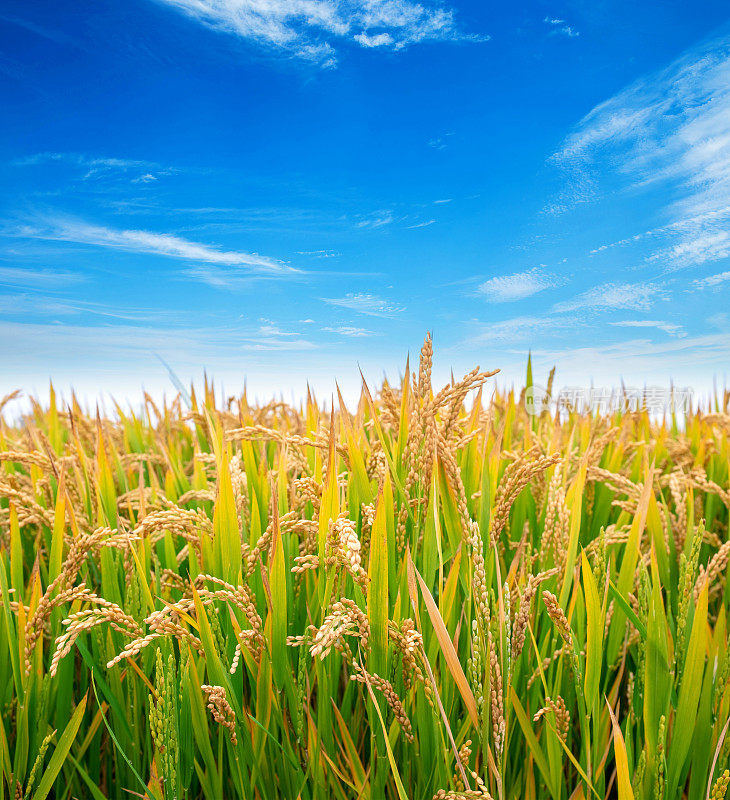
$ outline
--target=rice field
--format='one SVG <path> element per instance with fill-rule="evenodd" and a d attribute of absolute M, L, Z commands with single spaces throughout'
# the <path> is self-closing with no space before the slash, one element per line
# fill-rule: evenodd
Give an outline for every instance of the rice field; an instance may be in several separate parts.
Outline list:
<path fill-rule="evenodd" d="M 712 407 L 658 420 L 643 412 L 526 414 L 523 393 L 497 391 L 493 372 L 476 370 L 436 391 L 431 386 L 432 345 L 427 337 L 416 369 L 398 383 L 364 390 L 356 408 L 309 398 L 300 408 L 217 396 L 210 385 L 158 407 L 150 398 L 135 414 L 121 407 L 104 419 L 51 394 L 17 422 L 0 413 L 0 798 L 148 798 L 461 800 L 465 798 L 719 800 L 730 783 L 730 653 L 728 649 L 728 467 L 730 463 L 728 396 L 718 397 Z"/>

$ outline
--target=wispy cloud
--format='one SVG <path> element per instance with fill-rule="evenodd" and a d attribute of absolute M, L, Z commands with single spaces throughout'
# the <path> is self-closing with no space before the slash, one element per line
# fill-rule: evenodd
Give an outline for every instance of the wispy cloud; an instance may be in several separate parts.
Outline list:
<path fill-rule="evenodd" d="M 730 339 L 726 333 L 712 334 L 680 338 L 676 337 L 654 341 L 644 338 L 606 344 L 598 342 L 585 346 L 576 346 L 573 342 L 568 348 L 533 349 L 533 358 L 548 364 L 557 364 L 561 375 L 582 376 L 583 382 L 595 377 L 607 377 L 613 380 L 620 374 L 631 383 L 644 384 L 658 379 L 667 380 L 673 377 L 684 385 L 691 379 L 707 375 L 707 371 L 724 369 L 730 357 Z"/>
<path fill-rule="evenodd" d="M 669 263 L 675 268 L 698 266 L 708 262 L 724 259 L 730 255 L 730 234 L 726 231 L 716 231 L 709 229 L 709 226 L 702 226 L 706 228 L 695 233 L 689 232 L 683 235 L 679 243 L 661 249 L 647 258 L 651 262 Z"/>
<path fill-rule="evenodd" d="M 546 17 L 543 20 L 545 24 L 550 25 L 550 34 L 559 34 L 571 38 L 575 38 L 580 36 L 580 32 L 575 29 L 571 26 L 566 24 L 564 19 Z"/>
<path fill-rule="evenodd" d="M 402 312 L 404 308 L 392 302 L 369 293 L 349 293 L 345 297 L 337 298 L 321 298 L 330 305 L 351 310 L 366 315 L 380 317 L 390 317 Z"/>
<path fill-rule="evenodd" d="M 666 297 L 666 292 L 662 287 L 651 283 L 608 283 L 592 288 L 569 300 L 559 302 L 553 307 L 556 312 L 572 312 L 578 310 L 591 310 L 595 311 L 612 310 L 626 310 L 645 311 L 650 309 L 656 301 Z"/>
<path fill-rule="evenodd" d="M 625 320 L 610 322 L 609 325 L 617 327 L 640 328 L 653 328 L 664 332 L 671 336 L 675 336 L 681 338 L 685 337 L 686 333 L 681 325 L 676 324 L 663 321 L 653 320 Z"/>
<path fill-rule="evenodd" d="M 255 369 L 268 379 L 261 385 L 268 397 L 271 390 L 271 373 L 276 368 L 289 377 L 298 370 L 290 364 L 288 370 L 283 369 L 286 359 L 272 359 L 277 351 L 295 351 L 303 357 L 318 350 L 316 345 L 303 337 L 277 337 L 236 325 L 201 322 L 193 326 L 115 323 L 89 325 L 65 319 L 61 325 L 55 320 L 47 322 L 34 322 L 26 320 L 4 320 L 0 317 L 0 341 L 13 341 L 13 346 L 6 355 L 7 366 L 17 374 L 26 374 L 30 364 L 36 370 L 43 364 L 39 374 L 47 374 L 48 364 L 52 364 L 54 379 L 65 375 L 77 385 L 82 377 L 95 376 L 89 384 L 95 394 L 117 381 L 117 385 L 129 386 L 128 375 L 160 375 L 157 354 L 176 367 L 182 377 L 215 365 L 218 377 L 226 372 L 240 381 L 242 352 L 247 352 L 246 363 L 249 376 Z"/>
<path fill-rule="evenodd" d="M 239 268 L 250 274 L 265 275 L 272 277 L 296 274 L 300 271 L 280 261 L 253 253 L 222 250 L 210 245 L 194 242 L 175 235 L 138 230 L 121 230 L 91 224 L 77 219 L 62 217 L 54 217 L 36 220 L 10 228 L 6 233 L 23 238 L 70 242 L 165 257 L 198 263 Z"/>
<path fill-rule="evenodd" d="M 543 271 L 539 266 L 526 271 L 504 276 L 496 276 L 482 283 L 478 287 L 477 292 L 492 302 L 503 302 L 520 300 L 548 289 L 563 285 L 567 281 L 559 276 Z"/>
<path fill-rule="evenodd" d="M 81 177 L 85 180 L 104 176 L 110 173 L 122 173 L 126 175 L 131 172 L 141 173 L 130 179 L 132 183 L 144 184 L 157 181 L 159 176 L 173 174 L 179 170 L 172 167 L 165 167 L 153 161 L 146 160 L 99 156 L 94 156 L 80 153 L 66 152 L 51 152 L 47 151 L 32 154 L 18 158 L 11 162 L 14 167 L 30 167 L 46 165 L 50 163 L 63 164 L 83 170 Z"/>
<path fill-rule="evenodd" d="M 540 336 L 557 333 L 575 328 L 579 323 L 574 317 L 548 316 L 535 316 L 523 315 L 505 320 L 480 325 L 477 333 L 467 340 L 466 345 L 474 347 L 497 343 L 518 343 L 528 341 Z"/>
<path fill-rule="evenodd" d="M 136 167 L 156 166 L 152 161 L 107 157 L 96 157 L 78 153 L 45 151 L 17 158 L 11 163 L 15 166 L 33 166 L 45 164 L 52 162 L 63 162 L 89 168 L 101 167 L 126 169 Z"/>
<path fill-rule="evenodd" d="M 329 332 L 338 334 L 342 336 L 354 338 L 367 337 L 375 335 L 372 331 L 363 328 L 351 326 L 337 326 L 335 327 L 324 327 L 321 329 L 325 332 Z"/>
<path fill-rule="evenodd" d="M 342 254 L 337 251 L 333 250 L 321 249 L 323 250 L 305 251 L 297 251 L 298 255 L 306 256 L 319 259 L 328 258 L 337 258 Z"/>
<path fill-rule="evenodd" d="M 254 280 L 271 277 L 268 273 L 262 273 L 236 267 L 219 266 L 215 264 L 199 264 L 182 269 L 182 274 L 185 276 L 215 289 L 228 290 L 237 290 L 249 288 Z"/>
<path fill-rule="evenodd" d="M 254 336 L 242 337 L 241 349 L 257 351 L 298 351 L 315 349 L 316 345 L 295 332 L 286 332 L 280 329 L 278 325 L 266 320 Z"/>
<path fill-rule="evenodd" d="M 158 0 L 206 25 L 326 66 L 335 66 L 337 57 L 335 47 L 341 41 L 367 48 L 386 48 L 398 50 L 423 41 L 443 41 L 480 38 L 459 33 L 453 9 L 439 5 L 414 2 L 408 0 L 282 0 Z"/>
<path fill-rule="evenodd" d="M 435 223 L 436 221 L 437 220 L 433 219 L 417 223 L 407 226 L 407 228 L 412 229 L 427 227 Z"/>
<path fill-rule="evenodd" d="M 693 281 L 693 287 L 700 290 L 709 289 L 714 289 L 729 281 L 730 281 L 730 271 L 726 271 Z"/>
<path fill-rule="evenodd" d="M 554 161 L 567 169 L 578 191 L 566 195 L 556 206 L 564 208 L 566 202 L 587 199 L 599 190 L 601 178 L 608 174 L 630 184 L 635 189 L 660 192 L 666 224 L 648 233 L 666 239 L 648 259 L 669 271 L 726 258 L 730 255 L 730 242 L 727 231 L 730 220 L 730 33 L 692 49 L 661 71 L 643 78 L 592 110 L 565 140 Z"/>
<path fill-rule="evenodd" d="M 386 210 L 376 212 L 366 217 L 361 218 L 355 223 L 355 227 L 360 228 L 366 228 L 377 229 L 392 224 L 395 220 L 395 218 L 392 211 Z"/>
<path fill-rule="evenodd" d="M 75 44 L 73 40 L 63 32 L 40 26 L 29 20 L 2 13 L 4 14 L 0 14 L 0 19 L 4 22 L 16 25 L 41 37 L 58 44 L 69 45 Z"/>
<path fill-rule="evenodd" d="M 76 283 L 85 280 L 81 274 L 67 270 L 51 269 L 34 269 L 15 267 L 0 267 L 0 285 L 6 285 L 19 286 L 28 288 L 55 287 Z"/>
<path fill-rule="evenodd" d="M 441 150 L 446 148 L 449 144 L 449 138 L 455 135 L 453 132 L 448 132 L 438 136 L 434 137 L 428 141 L 428 145 L 432 148 L 437 150 Z"/>
<path fill-rule="evenodd" d="M 29 317 L 48 318 L 78 316 L 101 317 L 108 321 L 118 320 L 141 324 L 173 323 L 183 321 L 187 316 L 173 310 L 112 305 L 78 298 L 68 298 L 28 292 L 0 294 L 0 316 L 10 318 L 21 317 L 24 321 Z"/>
<path fill-rule="evenodd" d="M 19 317 L 24 319 L 30 315 L 47 316 L 64 316 L 78 314 L 78 309 L 72 304 L 56 298 L 51 298 L 34 294 L 22 293 L 0 295 L 0 317 Z"/>

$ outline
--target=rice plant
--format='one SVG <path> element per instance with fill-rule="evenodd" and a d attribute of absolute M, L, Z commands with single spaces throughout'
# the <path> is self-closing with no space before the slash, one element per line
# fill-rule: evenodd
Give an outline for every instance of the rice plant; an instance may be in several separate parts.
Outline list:
<path fill-rule="evenodd" d="M 343 402 L 252 405 L 246 397 L 218 398 L 210 385 L 158 407 L 149 397 L 139 413 L 117 407 L 109 419 L 85 413 L 75 399 L 62 408 L 54 393 L 15 424 L 0 416 L 0 798 L 294 799 L 620 798 L 724 798 L 730 779 L 730 654 L 728 650 L 728 468 L 730 461 L 728 397 L 716 398 L 715 407 L 657 420 L 642 412 L 527 415 L 521 394 L 497 391 L 492 371 L 473 371 L 436 392 L 431 387 L 432 346 L 427 336 L 417 372 L 372 393 L 366 385 L 354 410 Z"/>

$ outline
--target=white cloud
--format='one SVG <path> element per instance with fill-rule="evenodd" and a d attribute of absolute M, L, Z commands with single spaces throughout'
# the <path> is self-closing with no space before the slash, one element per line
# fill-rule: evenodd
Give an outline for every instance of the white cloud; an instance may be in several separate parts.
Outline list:
<path fill-rule="evenodd" d="M 538 359 L 547 364 L 557 364 L 560 376 L 569 375 L 572 383 L 578 381 L 587 386 L 592 378 L 616 380 L 621 375 L 629 384 L 640 385 L 659 378 L 667 380 L 673 377 L 677 386 L 686 386 L 700 380 L 709 388 L 711 376 L 716 370 L 724 370 L 730 357 L 730 339 L 725 332 L 692 337 L 670 338 L 655 342 L 647 339 L 634 339 L 608 344 L 597 343 L 593 346 L 577 347 L 573 344 L 565 349 L 543 349 L 533 350 L 533 363 Z"/>
<path fill-rule="evenodd" d="M 417 223 L 407 226 L 408 229 L 414 229 L 427 227 L 435 223 L 437 221 L 434 219 L 430 219 L 430 220 Z"/>
<path fill-rule="evenodd" d="M 428 145 L 433 148 L 439 150 L 445 149 L 449 143 L 448 139 L 456 134 L 452 132 L 447 132 L 439 136 L 435 137 L 428 141 Z"/>
<path fill-rule="evenodd" d="M 108 320 L 119 320 L 144 324 L 177 322 L 184 316 L 177 312 L 170 310 L 124 306 L 117 304 L 108 304 L 73 298 L 66 298 L 35 293 L 16 293 L 0 295 L 0 317 L 21 317 L 25 319 L 31 315 L 43 318 L 54 317 L 66 317 L 74 315 L 89 315 L 95 317 L 102 317 Z"/>
<path fill-rule="evenodd" d="M 666 298 L 666 293 L 662 288 L 654 284 L 648 283 L 609 283 L 591 288 L 572 299 L 555 304 L 554 308 L 555 312 L 570 312 L 578 310 L 591 310 L 596 311 L 616 309 L 643 311 L 650 309 L 657 300 Z"/>
<path fill-rule="evenodd" d="M 354 35 L 353 39 L 363 46 L 369 48 L 387 46 L 394 44 L 394 38 L 388 33 L 382 33 L 373 35 L 369 35 L 366 33 L 362 33 Z"/>
<path fill-rule="evenodd" d="M 269 320 L 262 320 L 263 323 L 259 329 L 259 334 L 263 336 L 286 336 L 293 337 L 298 335 L 298 334 L 281 330 L 277 324 Z"/>
<path fill-rule="evenodd" d="M 718 286 L 727 282 L 730 281 L 730 271 L 725 271 L 720 273 L 706 277 L 706 278 L 693 281 L 693 286 L 697 289 L 713 289 Z"/>
<path fill-rule="evenodd" d="M 433 4 L 428 5 L 410 0 L 264 0 L 157 0 L 184 13 L 204 24 L 268 46 L 273 46 L 301 58 L 330 66 L 336 63 L 335 44 L 341 41 L 355 43 L 365 48 L 386 47 L 397 50 L 422 41 L 442 41 L 480 38 L 461 34 L 458 30 L 453 9 Z"/>
<path fill-rule="evenodd" d="M 109 157 L 98 157 L 78 153 L 60 152 L 50 152 L 46 151 L 33 154 L 15 159 L 12 163 L 16 166 L 33 166 L 45 164 L 49 162 L 62 162 L 84 167 L 88 169 L 105 168 L 128 169 L 158 166 L 150 161 Z"/>
<path fill-rule="evenodd" d="M 247 270 L 240 270 L 235 267 L 230 267 L 206 264 L 184 268 L 181 273 L 186 276 L 216 289 L 234 290 L 248 288 L 254 280 L 264 277 L 270 277 L 269 275 Z"/>
<path fill-rule="evenodd" d="M 15 267 L 0 267 L 0 285 L 10 285 L 31 288 L 59 286 L 82 281 L 84 277 L 78 273 L 65 270 L 53 269 L 30 269 Z"/>
<path fill-rule="evenodd" d="M 363 314 L 371 316 L 384 317 L 388 317 L 402 312 L 404 308 L 370 293 L 349 293 L 345 297 L 339 298 L 322 298 L 324 302 L 337 307 L 344 308 Z"/>
<path fill-rule="evenodd" d="M 24 318 L 30 315 L 49 316 L 64 316 L 77 314 L 78 310 L 73 304 L 53 298 L 31 294 L 0 295 L 0 314 L 4 317 L 14 317 L 19 316 Z"/>
<path fill-rule="evenodd" d="M 0 375 L 0 384 L 33 385 L 39 375 L 52 375 L 54 379 L 72 384 L 77 388 L 88 387 L 93 396 L 115 387 L 122 397 L 129 392 L 139 395 L 138 387 L 144 376 L 161 376 L 157 354 L 173 365 L 182 378 L 213 368 L 219 380 L 226 375 L 238 387 L 245 376 L 257 374 L 260 389 L 268 397 L 273 393 L 272 385 L 283 391 L 298 374 L 304 383 L 316 366 L 310 355 L 317 352 L 316 345 L 301 337 L 280 337 L 263 334 L 255 329 L 206 320 L 189 327 L 185 324 L 167 325 L 118 323 L 110 324 L 69 324 L 68 320 L 43 323 L 0 319 L 0 341 L 13 341 L 13 346 L 4 354 L 8 373 Z M 275 356 L 277 351 L 297 351 L 302 357 L 295 362 Z M 278 380 L 272 384 L 272 373 Z"/>
<path fill-rule="evenodd" d="M 611 322 L 609 324 L 616 327 L 643 328 L 654 328 L 663 331 L 671 336 L 675 336 L 682 338 L 687 335 L 681 325 L 655 320 L 627 320 Z"/>
<path fill-rule="evenodd" d="M 366 228 L 377 229 L 392 224 L 395 220 L 393 213 L 390 210 L 374 212 L 373 214 L 365 218 L 360 219 L 355 223 L 355 227 L 360 228 Z"/>
<path fill-rule="evenodd" d="M 202 262 L 206 264 L 242 268 L 250 275 L 285 276 L 301 272 L 281 262 L 261 255 L 239 251 L 225 251 L 209 245 L 193 242 L 174 235 L 138 230 L 119 230 L 87 223 L 83 221 L 69 218 L 55 217 L 24 224 L 10 231 L 12 235 L 24 238 L 71 242 L 178 259 L 190 262 Z"/>
<path fill-rule="evenodd" d="M 536 267 L 524 272 L 503 276 L 496 276 L 479 285 L 477 290 L 479 294 L 484 295 L 490 302 L 503 302 L 519 300 L 533 295 L 544 290 L 565 284 L 565 279 L 553 274 L 547 273 Z"/>
<path fill-rule="evenodd" d="M 178 171 L 174 168 L 164 167 L 152 161 L 111 157 L 102 157 L 70 152 L 40 152 L 16 159 L 11 163 L 15 166 L 24 167 L 38 166 L 53 163 L 64 164 L 84 170 L 81 177 L 85 180 L 104 177 L 114 174 L 121 174 L 125 176 L 131 171 L 144 171 L 140 175 L 131 179 L 131 183 L 150 183 L 158 180 L 158 175 L 168 175 Z"/>
<path fill-rule="evenodd" d="M 343 336 L 355 338 L 374 336 L 373 332 L 363 328 L 348 326 L 340 326 L 336 327 L 323 327 L 322 331 L 336 333 Z"/>
<path fill-rule="evenodd" d="M 574 38 L 580 36 L 580 32 L 569 25 L 565 25 L 565 20 L 557 18 L 551 18 L 546 16 L 543 21 L 547 24 L 551 26 L 551 34 L 560 34 L 570 38 Z"/>
<path fill-rule="evenodd" d="M 655 188 L 662 203 L 666 224 L 639 236 L 663 237 L 665 241 L 648 258 L 669 271 L 727 258 L 730 254 L 730 242 L 727 231 L 730 220 L 730 33 L 688 51 L 662 71 L 641 79 L 592 110 L 566 139 L 553 160 L 568 170 L 575 187 L 556 206 L 560 209 L 595 195 L 601 174 L 629 183 L 635 189 L 649 191 Z"/>
<path fill-rule="evenodd" d="M 654 262 L 667 262 L 676 268 L 698 266 L 710 261 L 722 260 L 730 255 L 730 234 L 726 231 L 714 231 L 707 229 L 695 234 L 686 234 L 679 243 L 662 249 L 650 256 L 648 260 Z"/>
<path fill-rule="evenodd" d="M 338 251 L 322 249 L 323 250 L 305 251 L 297 251 L 298 255 L 308 256 L 314 258 L 335 258 L 341 255 Z"/>
<path fill-rule="evenodd" d="M 304 339 L 290 339 L 284 340 L 273 337 L 259 337 L 250 339 L 242 339 L 241 350 L 262 351 L 292 351 L 311 350 L 316 348 L 316 345 L 309 341 Z"/>
<path fill-rule="evenodd" d="M 536 337 L 567 330 L 575 328 L 579 323 L 575 318 L 570 317 L 548 316 L 538 317 L 524 315 L 496 322 L 484 324 L 479 327 L 478 333 L 470 338 L 466 344 L 470 346 L 480 347 L 485 345 L 497 343 L 516 343 L 534 339 Z"/>
<path fill-rule="evenodd" d="M 316 345 L 303 337 L 298 333 L 284 332 L 274 323 L 266 321 L 259 329 L 256 335 L 242 338 L 242 349 L 256 351 L 297 351 L 314 349 Z"/>

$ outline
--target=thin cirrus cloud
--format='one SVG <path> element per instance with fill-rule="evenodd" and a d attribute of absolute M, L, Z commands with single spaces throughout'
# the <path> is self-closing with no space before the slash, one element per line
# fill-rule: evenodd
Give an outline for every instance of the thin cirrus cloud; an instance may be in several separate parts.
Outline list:
<path fill-rule="evenodd" d="M 625 320 L 623 321 L 615 321 L 608 324 L 617 327 L 655 329 L 659 330 L 671 336 L 682 338 L 686 337 L 686 333 L 681 325 L 658 320 Z"/>
<path fill-rule="evenodd" d="M 17 267 L 0 267 L 0 285 L 6 285 L 30 288 L 47 287 L 47 288 L 58 287 L 83 281 L 84 277 L 79 273 L 66 270 L 25 268 Z"/>
<path fill-rule="evenodd" d="M 664 338 L 659 341 L 651 341 L 645 338 L 633 339 L 619 342 L 587 344 L 581 347 L 574 344 L 565 349 L 554 348 L 532 351 L 545 363 L 558 364 L 561 375 L 585 376 L 585 364 L 599 365 L 604 375 L 612 379 L 619 373 L 629 379 L 629 385 L 635 381 L 644 386 L 647 380 L 672 375 L 683 382 L 700 367 L 704 369 L 722 369 L 730 356 L 730 339 L 723 333 L 680 338 Z"/>
<path fill-rule="evenodd" d="M 593 109 L 565 140 L 552 160 L 569 172 L 572 187 L 552 207 L 562 211 L 574 203 L 591 199 L 599 195 L 602 178 L 609 176 L 636 190 L 657 191 L 665 224 L 632 239 L 622 240 L 621 244 L 644 237 L 657 239 L 655 250 L 645 258 L 668 272 L 726 258 L 730 253 L 730 241 L 726 232 L 730 217 L 730 34 L 726 33 L 688 51 L 661 71 L 644 77 Z"/>
<path fill-rule="evenodd" d="M 87 371 L 92 371 L 97 381 L 100 372 L 119 379 L 121 365 L 134 372 L 153 365 L 153 374 L 157 374 L 157 354 L 184 370 L 201 369 L 214 362 L 221 370 L 232 369 L 234 375 L 240 377 L 242 351 L 252 354 L 250 364 L 257 364 L 265 370 L 271 370 L 271 362 L 263 357 L 273 351 L 297 351 L 303 356 L 310 351 L 316 351 L 316 345 L 303 337 L 282 338 L 230 325 L 202 324 L 196 326 L 140 324 L 84 324 L 4 320 L 0 317 L 0 341 L 13 341 L 14 345 L 7 354 L 8 366 L 20 375 L 28 362 L 42 354 L 49 354 L 56 368 L 56 374 L 65 367 L 70 367 L 75 378 Z M 253 357 L 260 352 L 263 360 L 258 361 Z"/>
<path fill-rule="evenodd" d="M 526 271 L 503 276 L 496 276 L 480 284 L 477 289 L 478 293 L 492 302 L 506 302 L 520 300 L 534 295 L 545 290 L 563 285 L 566 281 L 565 279 L 553 274 L 545 272 L 536 267 Z"/>
<path fill-rule="evenodd" d="M 466 35 L 459 31 L 453 9 L 432 3 L 427 5 L 409 0 L 270 0 L 262 3 L 257 0 L 156 0 L 161 4 L 174 8 L 205 25 L 328 67 L 335 66 L 337 61 L 336 45 L 346 42 L 365 48 L 386 48 L 398 50 L 423 41 L 447 41 L 489 38 Z"/>
<path fill-rule="evenodd" d="M 340 298 L 322 298 L 325 303 L 340 308 L 344 308 L 365 315 L 379 317 L 388 317 L 393 316 L 403 311 L 403 307 L 372 294 L 368 293 L 350 293 L 345 296 Z"/>
<path fill-rule="evenodd" d="M 569 38 L 575 38 L 580 36 L 580 32 L 571 26 L 566 24 L 565 20 L 558 18 L 544 17 L 544 23 L 550 26 L 550 34 L 557 34 L 565 36 Z"/>
<path fill-rule="evenodd" d="M 574 328 L 579 325 L 578 321 L 573 317 L 521 315 L 513 318 L 484 324 L 480 326 L 478 332 L 467 340 L 466 344 L 473 347 L 479 347 L 490 344 L 507 342 L 514 343 L 527 341 L 537 336 L 560 333 Z"/>
<path fill-rule="evenodd" d="M 323 327 L 321 331 L 335 333 L 345 337 L 356 338 L 367 337 L 375 335 L 372 331 L 363 328 L 352 326 L 339 326 L 335 327 Z"/>
<path fill-rule="evenodd" d="M 679 243 L 663 248 L 650 256 L 648 260 L 654 262 L 667 262 L 675 268 L 680 268 L 694 266 L 727 258 L 730 254 L 730 235 L 724 230 L 713 231 L 709 225 L 707 229 L 702 229 L 708 224 L 705 218 L 700 223 L 701 228 L 695 232 L 690 232 L 682 237 Z"/>
<path fill-rule="evenodd" d="M 65 298 L 25 292 L 17 293 L 0 294 L 0 315 L 10 318 L 15 317 L 27 318 L 31 317 L 44 318 L 78 316 L 101 317 L 111 322 L 118 321 L 141 324 L 178 323 L 186 317 L 172 310 L 147 308 L 121 307 L 115 304 L 108 304 L 73 298 Z"/>
<path fill-rule="evenodd" d="M 20 293 L 0 294 L 0 314 L 4 317 L 25 317 L 33 315 L 44 316 L 65 316 L 77 314 L 79 309 L 73 304 L 65 301 L 34 294 Z"/>
<path fill-rule="evenodd" d="M 106 176 L 112 173 L 125 175 L 135 170 L 141 174 L 131 180 L 132 183 L 143 184 L 157 181 L 159 175 L 167 175 L 174 174 L 177 170 L 171 167 L 164 167 L 158 163 L 146 160 L 113 157 L 95 156 L 71 152 L 58 152 L 46 151 L 23 156 L 11 162 L 14 167 L 31 167 L 44 166 L 53 163 L 83 170 L 82 176 L 83 180 Z"/>
<path fill-rule="evenodd" d="M 355 228 L 377 229 L 391 224 L 395 221 L 395 217 L 391 211 L 379 211 L 359 220 L 355 224 Z"/>
<path fill-rule="evenodd" d="M 296 333 L 282 331 L 276 324 L 266 321 L 259 329 L 256 335 L 242 338 L 241 349 L 251 351 L 296 351 L 311 350 L 316 348 L 315 344 Z"/>
<path fill-rule="evenodd" d="M 666 292 L 662 287 L 651 283 L 607 283 L 590 289 L 569 300 L 560 302 L 554 305 L 553 311 L 564 313 L 580 310 L 592 311 L 625 310 L 645 311 L 650 309 L 656 301 L 666 298 Z"/>
<path fill-rule="evenodd" d="M 730 271 L 726 271 L 706 277 L 706 278 L 693 281 L 693 287 L 700 290 L 711 289 L 715 289 L 727 282 L 730 281 Z"/>
<path fill-rule="evenodd" d="M 248 275 L 282 277 L 300 273 L 300 271 L 280 261 L 256 254 L 239 251 L 226 251 L 212 246 L 191 241 L 175 235 L 138 230 L 121 230 L 91 224 L 80 220 L 56 217 L 19 225 L 10 231 L 12 235 L 23 238 L 70 242 L 136 253 L 148 254 L 221 267 L 233 267 L 245 270 Z"/>
<path fill-rule="evenodd" d="M 87 168 L 115 168 L 122 169 L 158 166 L 150 161 L 107 157 L 98 157 L 85 155 L 80 153 L 58 152 L 45 151 L 18 158 L 11 163 L 15 166 L 36 166 L 54 162 L 70 164 Z"/>

